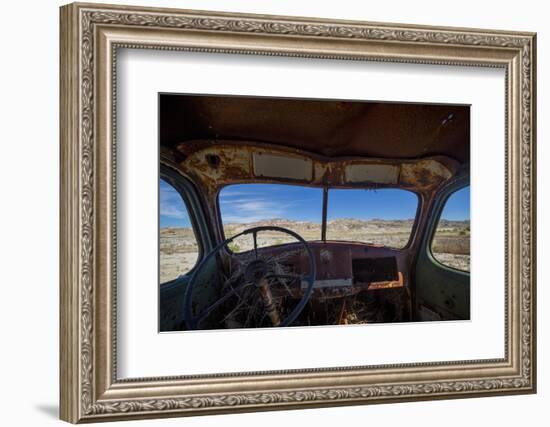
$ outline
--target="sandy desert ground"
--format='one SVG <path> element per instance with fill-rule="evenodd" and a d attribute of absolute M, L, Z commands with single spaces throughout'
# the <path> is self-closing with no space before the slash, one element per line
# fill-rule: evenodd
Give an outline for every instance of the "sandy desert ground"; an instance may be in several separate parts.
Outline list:
<path fill-rule="evenodd" d="M 408 240 L 412 226 L 412 220 L 375 220 L 339 219 L 327 222 L 327 239 L 340 240 L 349 240 L 375 243 L 397 248 L 405 246 Z M 191 269 L 195 265 L 198 255 L 198 250 L 192 228 L 160 228 L 160 283 L 164 283 Z M 433 243 L 432 250 L 436 259 L 446 265 L 462 270 L 469 271 L 470 265 L 470 221 L 455 221 L 441 220 Z M 319 223 L 292 221 L 281 219 L 277 219 L 249 224 L 227 224 L 224 231 L 227 237 L 234 236 L 247 228 L 266 225 L 277 226 L 291 229 L 307 240 L 319 240 L 321 233 L 321 227 Z M 263 247 L 295 241 L 292 236 L 278 232 L 263 232 L 258 235 L 258 247 Z M 239 252 L 252 249 L 253 243 L 251 236 L 236 238 L 230 246 L 233 251 Z"/>

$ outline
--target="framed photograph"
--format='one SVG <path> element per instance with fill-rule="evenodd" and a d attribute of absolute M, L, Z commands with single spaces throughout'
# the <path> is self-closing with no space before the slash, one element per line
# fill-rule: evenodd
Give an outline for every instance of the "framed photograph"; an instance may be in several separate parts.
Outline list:
<path fill-rule="evenodd" d="M 74 423 L 84 422 L 527 393 L 536 392 L 535 251 L 535 33 L 434 27 L 72 3 L 61 8 L 61 352 L 61 419 Z"/>

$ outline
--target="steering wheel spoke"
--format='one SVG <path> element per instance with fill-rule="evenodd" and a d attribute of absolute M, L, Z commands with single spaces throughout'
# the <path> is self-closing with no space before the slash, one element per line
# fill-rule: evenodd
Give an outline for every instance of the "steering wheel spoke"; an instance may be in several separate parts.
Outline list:
<path fill-rule="evenodd" d="M 254 251 L 255 259 L 258 259 L 258 254 L 257 249 L 258 251 L 257 242 L 257 232 L 255 231 L 254 230 L 253 235 Z"/>

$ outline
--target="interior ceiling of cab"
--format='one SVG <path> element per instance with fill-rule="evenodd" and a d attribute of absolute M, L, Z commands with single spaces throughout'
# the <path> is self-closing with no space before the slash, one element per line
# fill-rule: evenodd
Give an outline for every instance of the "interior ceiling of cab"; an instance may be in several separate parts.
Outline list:
<path fill-rule="evenodd" d="M 470 151 L 470 106 L 447 104 L 421 104 L 350 101 L 289 99 L 281 98 L 189 95 L 174 95 L 162 94 L 160 98 L 160 139 L 163 146 L 174 148 L 185 141 L 208 140 L 240 140 L 274 144 L 307 151 L 329 157 L 366 157 L 403 159 L 442 155 L 450 157 L 464 164 L 469 163 Z"/>

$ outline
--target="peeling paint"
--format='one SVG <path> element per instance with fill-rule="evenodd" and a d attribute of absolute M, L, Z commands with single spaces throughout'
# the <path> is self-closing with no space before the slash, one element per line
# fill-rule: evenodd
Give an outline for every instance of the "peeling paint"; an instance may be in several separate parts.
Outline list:
<path fill-rule="evenodd" d="M 436 189 L 443 183 L 453 177 L 458 171 L 458 163 L 448 158 L 443 157 L 414 160 L 368 159 L 337 159 L 326 158 L 294 149 L 286 149 L 258 144 L 224 141 L 195 141 L 178 145 L 178 151 L 186 157 L 180 164 L 181 169 L 196 179 L 208 193 L 217 193 L 218 189 L 227 184 L 257 181 L 272 182 L 300 182 L 306 185 L 319 186 L 364 187 L 399 187 L 419 191 Z M 254 167 L 254 159 L 267 155 L 278 161 L 280 165 L 266 165 Z M 290 168 L 299 164 L 305 168 L 305 173 L 296 170 L 284 171 L 286 157 L 286 167 Z M 308 172 L 312 164 L 312 175 Z M 277 177 L 277 169 L 281 170 Z"/>

